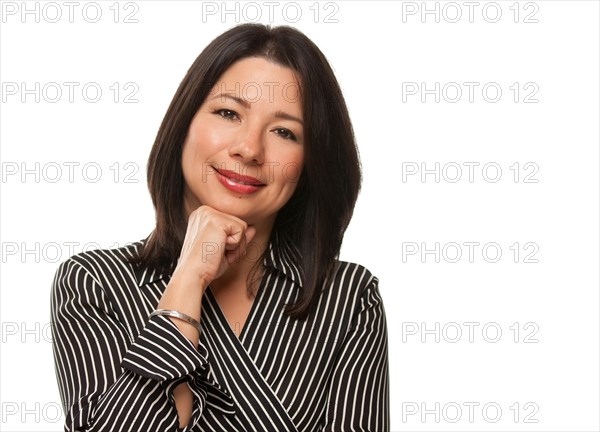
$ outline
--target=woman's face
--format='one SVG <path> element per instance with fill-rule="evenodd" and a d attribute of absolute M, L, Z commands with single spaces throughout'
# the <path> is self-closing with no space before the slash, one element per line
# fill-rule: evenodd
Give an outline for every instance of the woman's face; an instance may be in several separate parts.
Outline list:
<path fill-rule="evenodd" d="M 269 62 L 262 58 L 251 57 L 238 60 L 221 76 L 192 120 L 183 148 L 182 167 L 185 183 L 184 196 L 187 215 L 203 204 L 240 218 L 252 225 L 274 220 L 277 213 L 294 193 L 303 167 L 304 141 L 302 110 L 298 83 L 291 69 Z M 238 174 L 249 177 L 235 179 Z"/>

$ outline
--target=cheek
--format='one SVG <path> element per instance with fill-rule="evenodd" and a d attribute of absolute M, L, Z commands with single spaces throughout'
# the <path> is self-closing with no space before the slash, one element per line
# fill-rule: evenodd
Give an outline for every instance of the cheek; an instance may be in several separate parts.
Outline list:
<path fill-rule="evenodd" d="M 194 149 L 197 154 L 209 154 L 214 152 L 214 150 L 219 150 L 226 146 L 231 140 L 230 131 L 220 121 L 215 119 L 208 115 L 203 114 L 194 120 L 189 130 L 187 140 Z"/>
<path fill-rule="evenodd" d="M 286 188 L 293 192 L 297 186 L 299 180 L 303 169 L 303 164 L 304 160 L 303 155 L 303 151 L 298 151 L 291 154 L 285 155 L 287 156 L 284 163 L 281 166 L 279 174 L 281 177 L 282 187 Z"/>
<path fill-rule="evenodd" d="M 216 162 L 212 160 L 213 156 L 227 146 L 228 138 L 226 134 L 221 133 L 210 126 L 210 124 L 206 124 L 202 127 L 196 126 L 190 130 L 183 147 L 182 152 L 182 164 L 184 168 L 184 175 L 186 170 L 190 172 L 194 171 L 199 166 L 203 166 L 205 163 Z"/>
<path fill-rule="evenodd" d="M 182 152 L 182 164 L 184 171 L 185 175 L 187 169 L 188 173 L 192 172 L 192 168 L 196 165 L 201 158 L 201 154 L 199 154 L 200 149 L 198 145 L 194 141 L 190 140 L 186 140 L 183 147 Z"/>

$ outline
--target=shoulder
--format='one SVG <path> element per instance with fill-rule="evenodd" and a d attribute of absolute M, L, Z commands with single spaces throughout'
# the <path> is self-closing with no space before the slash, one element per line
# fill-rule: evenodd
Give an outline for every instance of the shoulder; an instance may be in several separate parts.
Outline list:
<path fill-rule="evenodd" d="M 369 288 L 369 287 L 378 285 L 378 278 L 372 273 L 370 269 L 358 263 L 340 260 L 336 260 L 334 263 L 334 267 L 331 275 L 329 279 L 333 284 L 335 286 L 350 290 L 356 290 L 361 292 Z"/>
<path fill-rule="evenodd" d="M 135 280 L 135 266 L 128 261 L 132 258 L 139 252 L 146 240 L 146 239 L 131 242 L 119 247 L 87 250 L 73 255 L 61 263 L 57 269 L 55 278 L 68 277 L 75 272 L 79 274 L 83 274 L 93 280 L 102 287 L 107 281 L 116 279 Z"/>
<path fill-rule="evenodd" d="M 329 321 L 344 328 L 348 331 L 360 321 L 365 322 L 366 317 L 375 316 L 380 320 L 384 315 L 383 303 L 378 286 L 379 280 L 369 268 L 358 263 L 340 260 L 336 260 L 332 271 L 325 283 L 315 310 L 317 311 L 316 316 L 326 316 Z"/>
<path fill-rule="evenodd" d="M 337 297 L 338 303 L 343 303 L 350 306 L 353 310 L 366 297 L 374 294 L 378 295 L 378 278 L 372 273 L 370 269 L 358 263 L 340 260 L 335 260 L 333 269 L 325 282 L 322 295 L 325 297 L 329 297 L 333 296 Z"/>

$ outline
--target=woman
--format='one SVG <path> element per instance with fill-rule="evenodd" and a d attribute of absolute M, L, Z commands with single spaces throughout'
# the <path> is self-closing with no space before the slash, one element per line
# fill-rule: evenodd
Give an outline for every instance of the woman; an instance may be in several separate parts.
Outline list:
<path fill-rule="evenodd" d="M 215 39 L 196 59 L 179 87 L 161 125 L 148 162 L 148 183 L 156 213 L 156 227 L 148 238 L 121 248 L 83 252 L 60 264 L 51 292 L 55 363 L 60 392 L 66 415 L 65 431 L 389 431 L 387 334 L 385 316 L 377 278 L 361 265 L 336 259 L 360 189 L 360 166 L 349 115 L 337 81 L 324 55 L 305 35 L 292 28 L 247 24 L 234 27 Z"/>

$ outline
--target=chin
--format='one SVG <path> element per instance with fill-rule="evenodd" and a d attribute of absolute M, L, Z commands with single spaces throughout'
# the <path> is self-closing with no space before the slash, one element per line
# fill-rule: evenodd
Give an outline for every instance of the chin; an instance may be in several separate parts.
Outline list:
<path fill-rule="evenodd" d="M 228 200 L 227 204 L 222 201 L 214 204 L 215 205 L 207 204 L 207 205 L 211 206 L 217 210 L 222 212 L 239 218 L 243 220 L 249 224 L 256 222 L 260 217 L 254 213 L 251 209 L 246 207 L 246 205 L 242 205 L 239 203 Z"/>
<path fill-rule="evenodd" d="M 267 220 L 275 215 L 269 215 L 259 214 L 255 212 L 256 203 L 252 203 L 245 199 L 234 196 L 224 196 L 215 194 L 202 202 L 195 200 L 194 207 L 192 211 L 203 204 L 213 208 L 220 212 L 234 216 L 244 221 L 250 225 L 254 225 L 258 223 Z"/>

